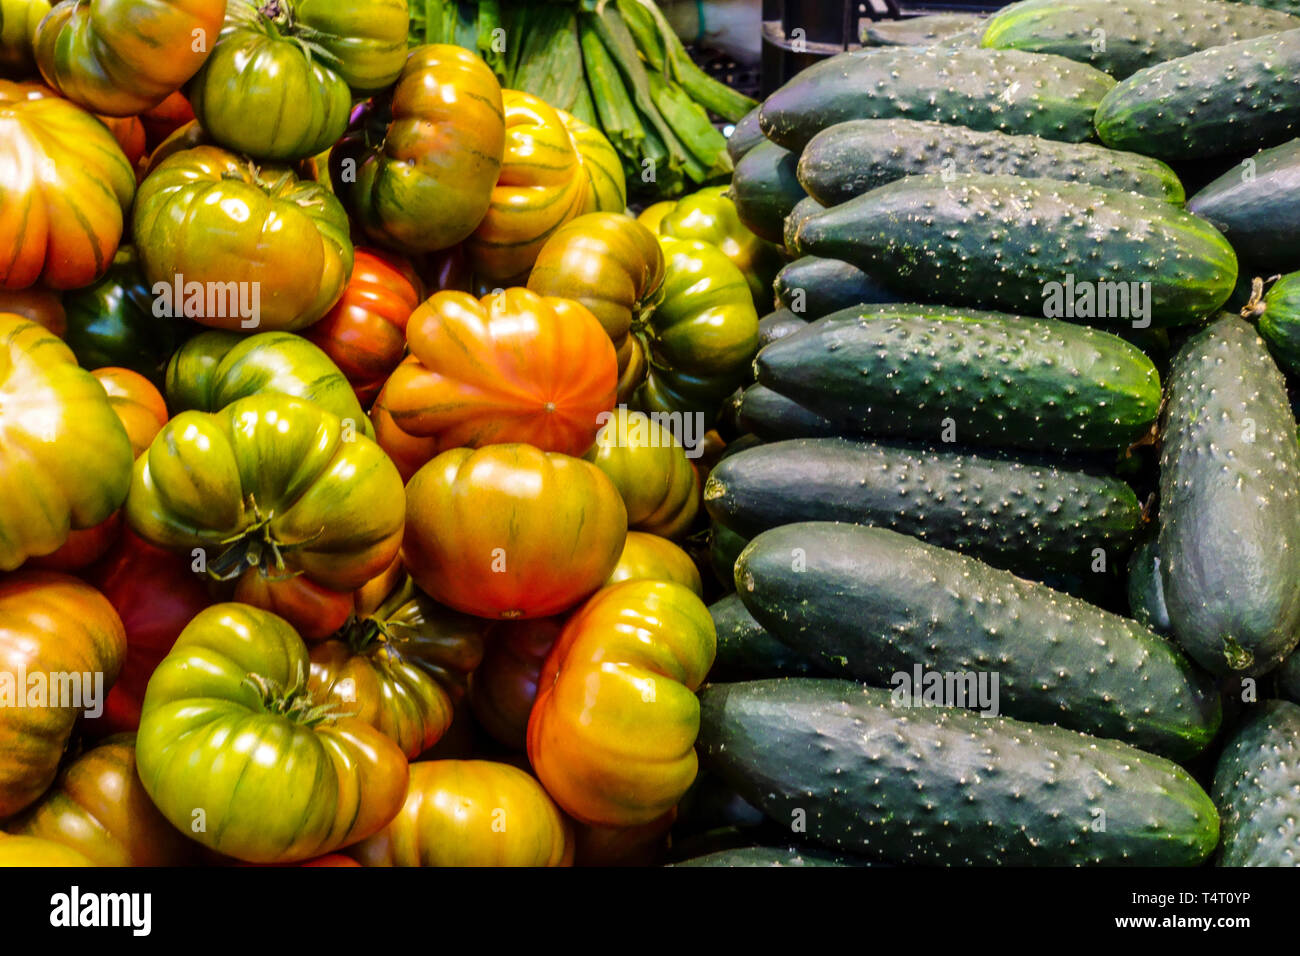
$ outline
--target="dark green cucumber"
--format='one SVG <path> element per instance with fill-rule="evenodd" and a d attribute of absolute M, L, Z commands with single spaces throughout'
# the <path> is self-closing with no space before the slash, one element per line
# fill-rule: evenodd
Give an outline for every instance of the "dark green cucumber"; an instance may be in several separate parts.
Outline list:
<path fill-rule="evenodd" d="M 978 129 L 1030 134 L 1079 143 L 1093 138 L 1092 114 L 1116 81 L 1095 68 L 1058 57 L 1014 51 L 937 47 L 883 47 L 840 54 L 804 70 L 768 97 L 760 109 L 760 125 L 768 138 L 788 149 L 799 153 L 817 131 L 846 120 L 902 117 L 933 120 Z"/>
<path fill-rule="evenodd" d="M 1257 319 L 1258 328 L 1271 353 L 1282 368 L 1294 375 L 1300 375 L 1300 271 L 1283 276 L 1270 286 L 1266 293 L 1247 304 L 1245 313 Z"/>
<path fill-rule="evenodd" d="M 709 532 L 710 563 L 718 579 L 727 590 L 734 586 L 734 565 L 736 557 L 749 541 L 722 526 L 712 523 Z"/>
<path fill-rule="evenodd" d="M 1300 29 L 1218 46 L 1153 66 L 1130 76 L 1107 94 L 1096 111 L 1095 124 L 1101 140 L 1112 148 L 1136 151 L 1168 161 L 1184 161 L 1237 154 L 1282 143 L 1300 132 Z"/>
<path fill-rule="evenodd" d="M 803 188 L 824 206 L 833 206 L 906 176 L 947 171 L 951 174 L 980 173 L 1087 183 L 1107 188 L 1132 191 L 1179 204 L 1185 199 L 1182 185 L 1173 170 L 1157 160 L 1088 143 L 1062 143 L 1034 136 L 1010 135 L 911 119 L 854 120 L 823 130 L 810 141 L 799 159 L 798 176 Z"/>
<path fill-rule="evenodd" d="M 887 289 L 878 281 L 857 267 L 841 260 L 806 256 L 786 265 L 776 276 L 774 287 L 780 305 L 805 318 L 811 320 L 854 305 L 893 302 L 899 301 L 898 296 Z"/>
<path fill-rule="evenodd" d="M 778 824 L 804 823 L 809 840 L 836 850 L 867 853 L 895 863 L 943 864 L 1191 866 L 1206 860 L 1218 842 L 1219 826 L 1217 810 L 1200 786 L 1178 765 L 1117 741 L 1089 737 L 1065 729 L 955 710 L 892 707 L 890 692 L 833 679 L 786 679 L 706 686 L 701 695 L 700 749 L 703 761 Z"/>
<path fill-rule="evenodd" d="M 986 21 L 982 15 L 967 13 L 943 13 L 892 20 L 870 21 L 863 31 L 862 42 L 864 46 L 882 47 L 887 46 L 920 46 L 943 45 L 953 37 L 982 28 Z"/>
<path fill-rule="evenodd" d="M 780 308 L 759 319 L 759 348 L 804 328 L 808 321 L 785 308 Z"/>
<path fill-rule="evenodd" d="M 1155 535 L 1148 535 L 1142 539 L 1132 553 L 1128 564 L 1127 591 L 1131 615 L 1140 623 L 1161 634 L 1170 634 L 1171 626 L 1164 599 L 1160 564 Z"/>
<path fill-rule="evenodd" d="M 758 381 L 832 421 L 855 421 L 872 434 L 903 436 L 933 443 L 1045 448 L 1055 451 L 1122 448 L 1151 429 L 1160 405 L 1160 384 L 1155 366 L 1140 350 L 1116 336 L 1084 326 L 945 307 L 889 304 L 850 309 L 825 317 L 762 350 L 755 360 Z"/>
<path fill-rule="evenodd" d="M 976 174 L 947 178 L 942 173 L 898 180 L 802 220 L 791 253 L 843 259 L 887 280 L 896 291 L 929 300 L 1101 324 L 1164 326 L 1195 321 L 1216 311 L 1232 292 L 1238 264 L 1229 242 L 1205 221 L 1166 201 L 1086 184 Z"/>
<path fill-rule="evenodd" d="M 797 867 L 848 867 L 867 866 L 871 863 L 844 856 L 800 847 L 779 847 L 755 846 L 718 851 L 667 865 L 671 867 Z"/>
<path fill-rule="evenodd" d="M 729 192 L 741 222 L 752 232 L 764 239 L 778 243 L 783 241 L 785 219 L 806 194 L 797 177 L 798 156 L 764 139 L 755 145 L 736 163 Z"/>
<path fill-rule="evenodd" d="M 1300 707 L 1288 701 L 1270 700 L 1257 705 L 1229 739 L 1216 767 L 1211 792 L 1222 819 L 1222 846 L 1216 862 L 1220 866 L 1300 866 L 1300 815 L 1297 811 L 1296 795 L 1300 790 Z"/>
<path fill-rule="evenodd" d="M 1300 449 L 1283 379 L 1256 330 L 1241 319 L 1227 314 L 1188 340 L 1173 358 L 1169 374 L 1160 466 L 1160 528 L 1158 541 L 1164 595 L 1174 635 L 1192 657 L 1216 675 L 1259 675 L 1276 667 L 1300 639 Z"/>
<path fill-rule="evenodd" d="M 1218 730 L 1222 710 L 1216 687 L 1172 643 L 1132 620 L 969 557 L 884 528 L 828 522 L 783 525 L 755 536 L 736 561 L 737 593 L 755 620 L 776 638 L 835 673 L 878 686 L 897 686 L 897 674 L 911 676 L 914 670 L 977 677 L 985 694 L 967 706 L 1119 740 L 1179 760 L 1201 752 Z"/>
<path fill-rule="evenodd" d="M 758 446 L 720 462 L 708 476 L 702 497 L 712 519 L 746 538 L 784 524 L 813 521 L 839 521 L 888 528 L 933 544 L 977 556 L 997 566 L 1030 575 L 1047 568 L 1086 570 L 1102 559 L 1118 560 L 1129 550 L 1142 522 L 1142 510 L 1131 488 L 1119 479 L 972 455 L 834 438 L 794 439 Z"/>
<path fill-rule="evenodd" d="M 1054 54 L 1089 64 L 1121 80 L 1146 67 L 1212 47 L 1300 27 L 1300 19 L 1276 10 L 1219 0 L 1028 0 L 1005 7 L 990 19 L 981 43 L 982 47 Z"/>
<path fill-rule="evenodd" d="M 849 425 L 838 424 L 805 408 L 794 401 L 762 385 L 755 384 L 743 390 L 737 412 L 737 423 L 742 429 L 753 433 L 766 441 L 776 441 L 793 438 L 811 438 L 858 434 L 861 430 Z"/>
<path fill-rule="evenodd" d="M 765 141 L 759 123 L 759 107 L 755 107 L 735 124 L 732 133 L 727 142 L 727 150 L 729 156 L 735 164 L 754 147 Z"/>
<path fill-rule="evenodd" d="M 806 196 L 793 207 L 785 221 L 782 240 L 789 254 L 794 255 L 795 240 L 799 227 L 809 218 L 824 212 L 828 209 L 811 196 Z"/>
<path fill-rule="evenodd" d="M 1300 193 L 1300 138 L 1261 152 L 1231 169 L 1196 193 L 1187 203 L 1188 210 L 1209 220 L 1227 237 L 1242 261 L 1271 274 L 1300 269 Z"/>
<path fill-rule="evenodd" d="M 709 607 L 717 635 L 717 652 L 708 678 L 715 681 L 732 681 L 787 676 L 810 676 L 824 673 L 824 669 L 808 656 L 798 653 L 766 632 L 750 614 L 737 594 L 732 593 Z"/>
<path fill-rule="evenodd" d="M 1294 703 L 1300 703 L 1300 653 L 1294 652 L 1283 661 L 1274 674 L 1274 678 L 1277 692 L 1279 696 Z"/>

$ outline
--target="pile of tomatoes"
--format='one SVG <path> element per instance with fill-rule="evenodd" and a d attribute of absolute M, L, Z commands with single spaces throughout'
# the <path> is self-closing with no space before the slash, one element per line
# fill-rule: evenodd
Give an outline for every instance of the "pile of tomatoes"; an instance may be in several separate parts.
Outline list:
<path fill-rule="evenodd" d="M 455 46 L 406 47 L 406 0 L 62 0 L 0 0 L 0 830 L 0 864 L 172 864 L 557 865 L 651 859 L 696 773 L 696 694 L 714 659 L 715 635 L 687 538 L 698 531 L 703 458 L 686 448 L 673 422 L 711 422 L 750 369 L 771 249 L 744 230 L 720 187 L 629 216 L 620 160 L 600 133 L 531 95 L 503 89 L 480 58 Z"/>

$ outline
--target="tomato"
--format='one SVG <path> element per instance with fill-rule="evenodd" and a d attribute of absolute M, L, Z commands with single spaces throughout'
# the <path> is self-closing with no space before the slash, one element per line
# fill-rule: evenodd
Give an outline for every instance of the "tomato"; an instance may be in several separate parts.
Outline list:
<path fill-rule="evenodd" d="M 63 337 L 83 368 L 91 369 L 108 366 L 127 368 L 143 375 L 156 385 L 161 385 L 169 357 L 195 326 L 182 318 L 154 316 L 154 295 L 144 280 L 134 249 L 122 246 L 104 276 L 90 286 L 65 294 L 66 332 Z"/>
<path fill-rule="evenodd" d="M 141 113 L 139 117 L 146 134 L 147 149 L 151 152 L 177 129 L 194 120 L 193 110 L 186 96 L 178 90 L 170 94 L 159 104 Z"/>
<path fill-rule="evenodd" d="M 406 0 L 358 0 L 346 4 L 330 0 L 230 0 L 230 9 L 216 46 L 188 88 L 196 118 L 220 145 L 264 160 L 286 161 L 311 157 L 327 149 L 345 132 L 352 103 L 350 85 L 362 92 L 378 91 L 395 81 L 405 59 L 408 21 Z"/>
<path fill-rule="evenodd" d="M 672 809 L 693 781 L 698 767 L 694 746 L 699 727 L 699 706 L 695 694 L 712 664 L 717 640 L 709 610 L 693 592 L 673 582 L 626 581 L 600 590 L 570 618 L 546 662 L 528 727 L 528 756 L 539 778 L 559 805 L 578 821 L 608 826 L 633 826 L 647 823 Z"/>
<path fill-rule="evenodd" d="M 114 545 L 122 533 L 123 525 L 121 509 L 117 509 L 104 521 L 90 528 L 72 531 L 62 546 L 49 554 L 30 558 L 22 565 L 26 569 L 37 569 L 70 573 L 83 570 L 102 558 Z"/>
<path fill-rule="evenodd" d="M 378 446 L 360 434 L 347 435 L 338 418 L 302 400 L 274 394 L 261 394 L 236 401 L 218 413 L 183 412 L 172 419 L 137 462 L 126 507 L 128 523 L 142 538 L 169 549 L 206 554 L 206 570 L 215 576 L 264 575 L 275 579 L 300 574 L 311 582 L 336 591 L 351 591 L 389 567 L 401 543 L 404 503 L 400 476 Z"/>
<path fill-rule="evenodd" d="M 127 647 L 120 673 L 108 696 L 102 716 L 89 722 L 89 728 L 100 734 L 136 730 L 149 677 L 171 648 L 181 631 L 197 613 L 212 603 L 202 579 L 191 572 L 190 557 L 178 555 L 146 542 L 127 527 L 108 553 L 85 574 L 88 581 L 100 590 L 117 612 L 125 629 Z"/>
<path fill-rule="evenodd" d="M 490 68 L 472 52 L 450 45 L 424 45 L 411 50 L 393 89 L 357 111 L 346 135 L 331 149 L 330 170 L 334 189 L 370 241 L 409 254 L 453 247 L 472 233 L 486 214 L 501 168 L 505 137 L 502 92 Z"/>
<path fill-rule="evenodd" d="M 127 646 L 121 619 L 101 593 L 74 577 L 48 572 L 26 571 L 0 578 L 0 819 L 11 815 L 34 802 L 55 778 L 58 764 L 79 713 L 103 705 L 104 695 L 116 678 Z"/>
<path fill-rule="evenodd" d="M 411 764 L 409 789 L 400 813 L 384 830 L 354 848 L 351 853 L 365 866 L 473 867 L 510 867 L 571 866 L 574 848 L 571 826 L 535 779 L 511 765 L 481 760 L 438 760 Z"/>
<path fill-rule="evenodd" d="M 677 200 L 662 200 L 647 207 L 635 218 L 655 235 L 659 234 L 660 226 L 664 218 L 677 204 Z"/>
<path fill-rule="evenodd" d="M 36 70 L 33 47 L 36 27 L 51 8 L 48 0 L 0 0 L 0 76 L 22 79 L 34 74 Z"/>
<path fill-rule="evenodd" d="M 598 321 L 582 306 L 569 300 L 542 297 L 519 287 L 477 300 L 467 293 L 437 292 L 413 313 L 407 327 L 407 339 L 418 362 L 399 364 L 383 390 L 383 406 L 399 429 L 416 437 L 437 437 L 439 449 L 524 441 L 543 450 L 579 455 L 593 444 L 599 415 L 614 406 L 617 371 L 614 350 Z"/>
<path fill-rule="evenodd" d="M 587 185 L 582 213 L 601 211 L 625 213 L 627 204 L 626 181 L 620 156 L 602 132 L 580 120 L 567 111 L 556 109 L 557 114 L 568 132 L 577 150 L 579 160 Z"/>
<path fill-rule="evenodd" d="M 325 640 L 346 624 L 353 612 L 353 592 L 327 587 L 302 575 L 244 573 L 239 576 L 231 598 L 236 602 L 260 608 L 283 618 L 308 642 Z"/>
<path fill-rule="evenodd" d="M 225 331 L 209 331 L 191 338 L 174 353 L 167 368 L 166 390 L 169 406 L 174 410 L 217 411 L 242 398 L 257 394 L 274 393 L 304 399 L 337 416 L 347 427 L 373 438 L 373 430 L 348 381 L 323 351 L 302 337 L 288 332 L 266 332 L 245 336 Z"/>
<path fill-rule="evenodd" d="M 702 189 L 677 201 L 662 217 L 658 229 L 660 235 L 709 243 L 723 252 L 747 279 L 756 310 L 764 315 L 772 310 L 774 298 L 773 284 L 776 274 L 783 266 L 783 257 L 777 246 L 753 234 L 739 219 L 734 202 L 727 195 L 728 186 L 719 186 Z"/>
<path fill-rule="evenodd" d="M 109 397 L 110 404 L 127 432 L 134 456 L 138 456 L 146 450 L 168 419 L 168 409 L 162 396 L 150 381 L 137 373 L 123 368 L 105 367 L 92 372 Z"/>
<path fill-rule="evenodd" d="M 92 111 L 111 116 L 130 116 L 155 106 L 192 77 L 208 55 L 221 24 L 227 0 L 61 0 L 36 29 L 34 45 L 37 63 L 47 82 L 67 98 Z"/>
<path fill-rule="evenodd" d="M 24 836 L 10 836 L 0 833 L 0 867 L 84 867 L 95 865 L 82 854 L 62 844 L 46 839 Z"/>
<path fill-rule="evenodd" d="M 419 437 L 410 435 L 398 427 L 386 407 L 386 398 L 382 389 L 370 412 L 377 442 L 395 464 L 404 482 L 408 482 L 421 467 L 437 455 L 440 443 L 437 437 Z M 411 355 L 402 364 L 418 363 L 418 359 Z"/>
<path fill-rule="evenodd" d="M 569 298 L 585 306 L 598 318 L 615 346 L 620 374 L 618 393 L 621 402 L 644 377 L 644 361 L 637 353 L 632 330 L 657 303 L 664 272 L 664 255 L 653 234 L 629 216 L 613 213 L 595 213 L 579 217 L 556 231 L 541 249 L 526 286 L 540 295 Z"/>
<path fill-rule="evenodd" d="M 592 199 L 590 184 L 574 141 L 557 112 L 538 97 L 516 90 L 503 90 L 506 138 L 502 167 L 487 213 L 464 246 L 474 273 L 489 282 L 522 282 L 548 237 L 564 223 L 585 212 Z"/>
<path fill-rule="evenodd" d="M 353 272 L 341 298 L 322 319 L 304 332 L 335 364 L 349 380 L 360 403 L 368 406 L 405 355 L 407 320 L 421 302 L 421 283 L 409 263 L 395 255 L 381 251 L 358 248 L 355 253 Z"/>
<path fill-rule="evenodd" d="M 256 167 L 234 154 L 208 145 L 169 155 L 141 183 L 134 210 L 134 235 L 143 271 L 149 284 L 170 289 L 183 280 L 182 296 L 171 293 L 172 314 L 195 319 L 205 325 L 237 331 L 297 330 L 319 319 L 338 300 L 352 270 L 353 254 L 346 214 L 332 194 L 317 183 L 302 181 L 284 167 Z"/>
<path fill-rule="evenodd" d="M 660 237 L 667 265 L 663 287 L 663 298 L 642 329 L 650 363 L 647 379 L 635 393 L 639 406 L 648 411 L 715 414 L 721 401 L 751 378 L 751 364 L 758 347 L 758 318 L 745 277 L 718 248 L 698 241 Z"/>
<path fill-rule="evenodd" d="M 303 867 L 359 867 L 362 865 L 349 857 L 338 854 L 328 854 L 299 864 Z"/>
<path fill-rule="evenodd" d="M 144 128 L 138 117 L 134 116 L 121 117 L 99 116 L 98 118 L 104 123 L 116 140 L 134 171 L 147 152 L 146 139 Z"/>
<path fill-rule="evenodd" d="M 229 602 L 208 608 L 191 620 L 150 679 L 142 711 L 136 754 L 140 780 L 156 806 L 174 826 L 211 850 L 251 862 L 287 862 L 313 858 L 361 840 L 384 827 L 401 807 L 408 779 L 406 759 L 395 744 L 364 721 L 323 705 L 306 688 L 309 663 L 306 645 L 287 623 L 271 613 Z"/>
<path fill-rule="evenodd" d="M 0 81 L 0 250 L 0 289 L 19 290 L 39 282 L 52 289 L 78 288 L 94 281 L 105 272 L 117 248 L 135 189 L 135 173 L 114 137 L 99 120 L 41 86 Z"/>
<path fill-rule="evenodd" d="M 0 314 L 6 313 L 17 315 L 35 322 L 56 336 L 64 338 L 68 329 L 68 322 L 62 296 L 57 292 L 36 287 L 30 287 L 26 289 L 11 291 L 0 289 Z"/>
<path fill-rule="evenodd" d="M 418 274 L 423 281 L 425 296 L 443 290 L 473 292 L 474 280 L 472 270 L 468 262 L 462 245 L 456 245 L 448 248 L 416 256 L 414 260 Z"/>
<path fill-rule="evenodd" d="M 668 581 L 683 585 L 699 596 L 703 597 L 703 584 L 697 567 L 692 559 L 683 549 L 666 538 L 654 534 L 637 531 L 629 531 L 623 551 L 618 563 L 608 579 L 606 584 L 614 584 L 630 580 L 649 580 Z"/>
<path fill-rule="evenodd" d="M 0 457 L 0 570 L 14 570 L 29 556 L 47 555 L 63 545 L 72 529 L 90 528 L 105 520 L 122 502 L 130 482 L 131 444 L 101 385 L 87 372 L 77 367 L 73 354 L 65 344 L 38 325 L 17 316 L 0 314 L 0 447 L 6 451 Z"/>
<path fill-rule="evenodd" d="M 575 824 L 575 865 L 582 867 L 642 867 L 659 865 L 668 850 L 669 833 L 678 816 L 675 808 L 648 823 L 631 827 L 611 827 L 580 823 Z"/>
<path fill-rule="evenodd" d="M 529 620 L 497 622 L 486 635 L 483 661 L 470 677 L 469 698 L 474 715 L 481 727 L 502 744 L 520 751 L 525 749 L 528 718 L 536 695 L 538 679 L 547 655 L 559 636 L 565 620 L 563 615 Z"/>
<path fill-rule="evenodd" d="M 611 412 L 585 457 L 609 477 L 619 491 L 627 508 L 629 528 L 667 537 L 677 537 L 688 531 L 698 513 L 700 494 L 698 478 L 681 444 L 667 426 L 643 413 L 620 408 Z"/>
<path fill-rule="evenodd" d="M 505 619 L 543 617 L 568 609 L 599 587 L 615 566 L 626 535 L 626 512 L 616 489 L 598 469 L 583 461 L 518 443 L 445 451 L 418 471 L 407 486 L 407 524 L 403 547 L 404 559 L 418 586 L 441 603 L 477 616 Z"/>
<path fill-rule="evenodd" d="M 51 789 L 17 818 L 5 824 L 10 833 L 54 841 L 79 852 L 97 866 L 173 866 L 185 864 L 192 855 L 192 844 L 166 821 L 151 802 L 136 773 L 134 737 L 120 734 L 85 752 L 64 766 Z"/>
<path fill-rule="evenodd" d="M 483 655 L 482 635 L 486 622 L 442 608 L 423 594 L 407 579 L 374 612 L 353 618 L 337 637 L 311 649 L 311 688 L 318 699 L 334 701 L 393 739 L 411 759 L 435 745 L 453 722 L 452 687 L 462 690 L 467 673 L 477 666 Z"/>

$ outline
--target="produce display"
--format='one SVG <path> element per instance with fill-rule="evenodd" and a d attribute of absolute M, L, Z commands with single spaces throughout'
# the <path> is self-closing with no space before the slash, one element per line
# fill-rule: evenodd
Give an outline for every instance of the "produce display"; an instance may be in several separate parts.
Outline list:
<path fill-rule="evenodd" d="M 869 25 L 853 49 L 821 58 L 758 103 L 704 72 L 654 0 L 0 0 L 0 867 L 497 867 L 1300 866 L 1300 7 L 1210 0 L 1022 0 L 989 15 L 951 12 Z"/>

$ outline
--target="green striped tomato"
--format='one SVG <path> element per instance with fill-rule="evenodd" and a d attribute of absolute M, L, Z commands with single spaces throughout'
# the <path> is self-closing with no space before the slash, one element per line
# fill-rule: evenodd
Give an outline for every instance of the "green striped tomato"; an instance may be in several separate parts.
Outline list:
<path fill-rule="evenodd" d="M 668 538 L 678 537 L 689 530 L 699 510 L 700 490 L 696 473 L 681 444 L 668 428 L 641 412 L 617 408 L 598 433 L 594 444 L 584 457 L 605 473 L 619 491 L 627 508 L 629 528 Z"/>
<path fill-rule="evenodd" d="M 0 0 L 0 76 L 23 79 L 33 75 L 36 70 L 33 47 L 36 27 L 51 8 L 48 0 Z"/>
<path fill-rule="evenodd" d="M 575 145 L 583 173 L 588 183 L 587 196 L 583 206 L 583 213 L 602 211 L 621 213 L 626 212 L 627 202 L 626 180 L 620 156 L 601 131 L 585 123 L 566 111 L 558 109 L 556 111 Z"/>

